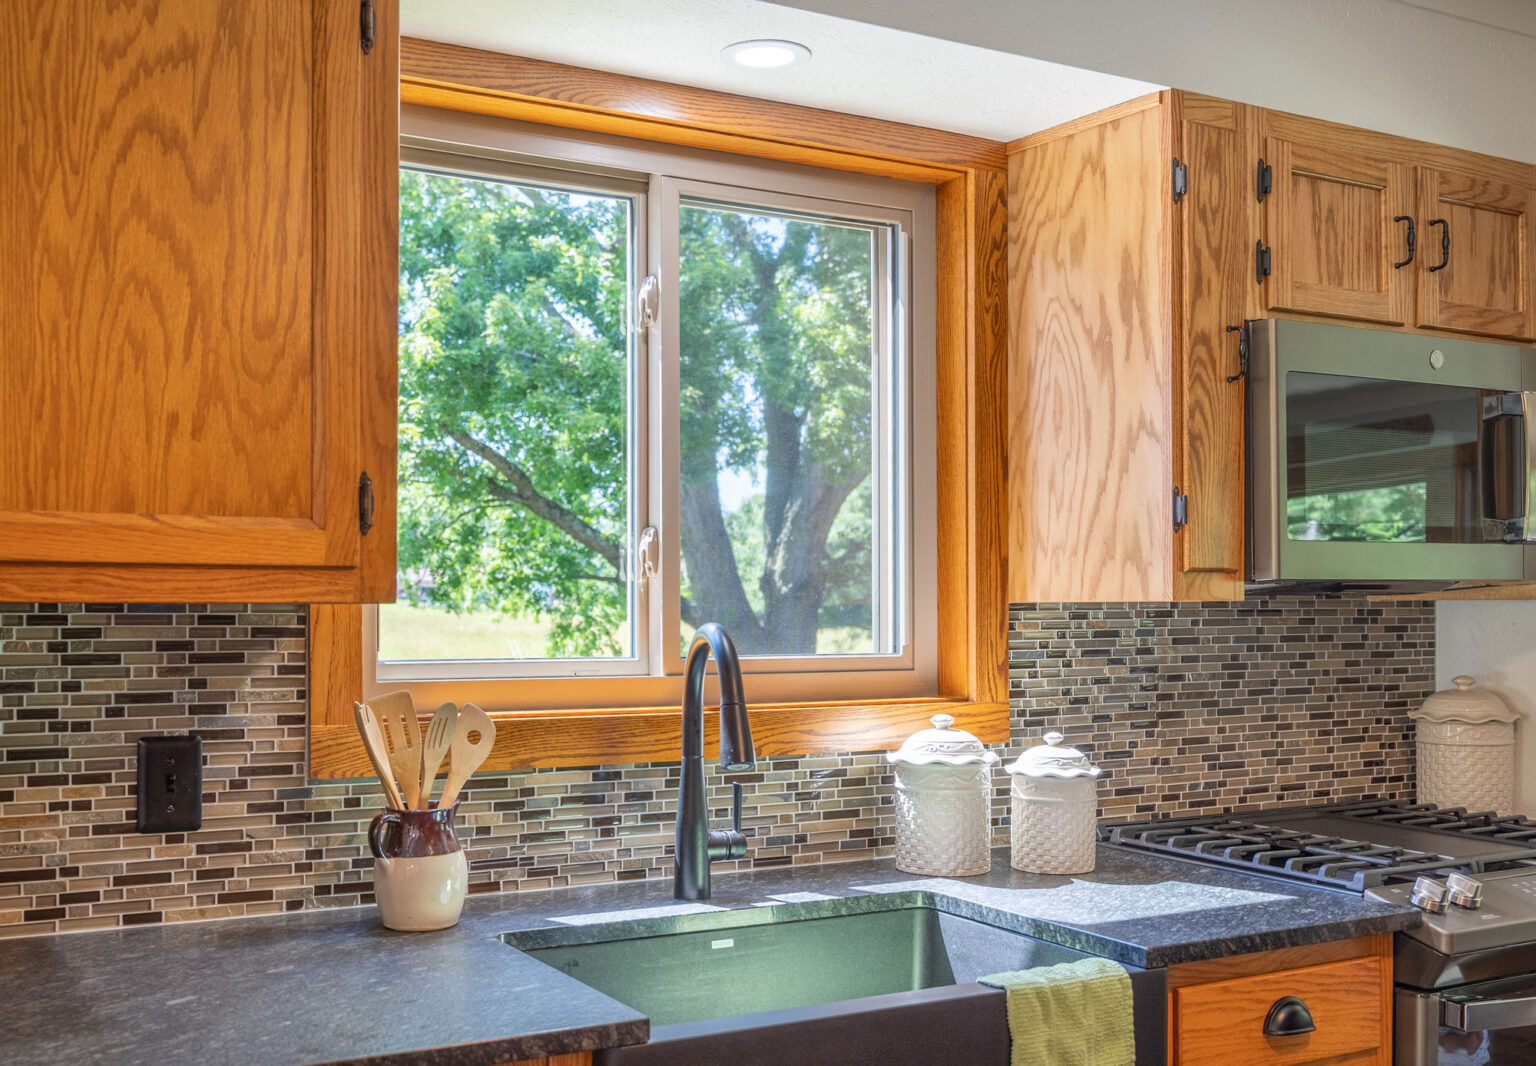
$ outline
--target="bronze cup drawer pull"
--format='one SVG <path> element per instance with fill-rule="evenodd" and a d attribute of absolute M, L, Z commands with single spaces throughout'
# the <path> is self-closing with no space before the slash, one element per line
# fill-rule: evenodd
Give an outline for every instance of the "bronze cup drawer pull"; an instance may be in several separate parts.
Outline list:
<path fill-rule="evenodd" d="M 1310 1033 L 1317 1029 L 1308 1007 L 1299 997 L 1287 996 L 1276 1001 L 1271 1007 L 1264 1021 L 1263 1032 L 1266 1036 L 1277 1037 L 1295 1036 Z"/>

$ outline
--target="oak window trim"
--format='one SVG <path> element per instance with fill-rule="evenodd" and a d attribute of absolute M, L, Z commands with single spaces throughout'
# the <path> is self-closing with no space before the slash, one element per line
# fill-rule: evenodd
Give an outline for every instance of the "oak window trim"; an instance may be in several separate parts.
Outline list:
<path fill-rule="evenodd" d="M 939 711 L 954 714 L 983 741 L 1002 742 L 1008 737 L 1004 571 L 1005 241 L 1003 146 L 996 142 L 406 38 L 402 42 L 401 101 L 658 142 L 715 148 L 763 159 L 804 163 L 934 184 L 937 216 L 938 684 L 931 697 L 753 705 L 754 737 L 760 756 L 783 756 L 889 749 Z M 677 710 L 671 706 L 498 712 L 498 737 L 485 770 L 663 761 L 677 757 Z M 362 694 L 362 609 L 356 605 L 313 605 L 310 614 L 310 775 L 314 780 L 366 776 L 369 768 L 352 724 L 351 703 Z"/>

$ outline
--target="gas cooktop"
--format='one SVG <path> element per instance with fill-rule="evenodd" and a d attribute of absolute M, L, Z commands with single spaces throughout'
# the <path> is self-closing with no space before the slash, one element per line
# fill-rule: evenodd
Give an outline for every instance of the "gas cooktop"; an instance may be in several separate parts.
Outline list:
<path fill-rule="evenodd" d="M 1474 874 L 1536 861 L 1536 825 L 1522 816 L 1501 817 L 1493 813 L 1401 803 L 1367 802 L 1299 808 L 1282 808 L 1234 816 L 1217 815 L 1100 825 L 1099 840 L 1131 848 L 1170 854 L 1354 892 L 1430 874 L 1459 871 Z"/>
<path fill-rule="evenodd" d="M 1375 900 L 1416 906 L 1428 912 L 1421 927 L 1406 934 L 1447 956 L 1536 942 L 1536 824 L 1523 817 L 1402 803 L 1364 802 L 1334 805 L 1101 825 L 1098 831 L 1102 842 L 1353 892 Z"/>

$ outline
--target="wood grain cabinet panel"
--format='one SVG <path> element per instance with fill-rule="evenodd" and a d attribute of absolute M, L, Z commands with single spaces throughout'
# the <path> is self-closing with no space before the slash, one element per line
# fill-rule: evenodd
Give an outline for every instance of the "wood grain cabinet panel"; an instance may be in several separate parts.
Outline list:
<path fill-rule="evenodd" d="M 1392 325 L 1408 324 L 1413 298 L 1412 273 L 1394 265 L 1406 259 L 1407 221 L 1413 211 L 1413 170 L 1398 159 L 1349 148 L 1338 127 L 1314 138 L 1265 136 L 1263 161 L 1270 169 L 1270 189 L 1264 198 L 1265 236 L 1273 273 L 1263 282 L 1267 311 L 1308 313 Z"/>
<path fill-rule="evenodd" d="M 1242 599 L 1243 595 L 1243 394 L 1237 340 L 1225 327 L 1243 323 L 1250 284 L 1244 270 L 1258 223 L 1244 197 L 1247 108 L 1190 94 L 1166 91 L 1010 144 L 1009 597 L 1016 601 L 1141 601 Z M 1175 525 L 1175 487 L 1188 500 L 1186 524 Z M 1182 177 L 1169 178 L 1176 158 Z"/>
<path fill-rule="evenodd" d="M 1420 326 L 1522 340 L 1536 336 L 1536 263 L 1536 190 L 1467 173 L 1426 167 L 1418 169 L 1418 215 L 1423 241 L 1422 260 L 1419 264 L 1418 321 Z"/>
<path fill-rule="evenodd" d="M 1178 429 L 1175 481 L 1188 500 L 1187 523 L 1175 538 L 1179 554 L 1177 594 L 1199 581 L 1198 597 L 1236 595 L 1244 566 L 1244 383 L 1241 372 L 1239 335 L 1228 328 L 1241 325 L 1251 281 L 1244 252 L 1254 232 L 1246 157 L 1247 108 L 1225 102 L 1186 97 L 1180 101 L 1178 156 L 1188 168 L 1188 189 L 1178 205 L 1179 267 L 1176 273 L 1178 303 L 1176 357 L 1179 382 L 1176 409 Z"/>
<path fill-rule="evenodd" d="M 77 0 L 17 0 L 0 6 L 0 127 L 11 133 L 0 163 L 0 274 L 6 278 L 8 311 L 0 319 L 0 390 L 8 406 L 0 425 L 0 598 L 87 597 L 137 575 L 138 598 L 152 599 L 162 591 L 228 588 L 228 568 L 290 598 L 365 598 L 360 478 L 367 471 L 374 491 L 375 535 L 391 542 L 386 553 L 369 546 L 373 598 L 390 598 L 393 566 L 396 37 L 393 0 L 375 4 L 379 21 L 373 49 L 364 54 L 355 0 L 278 0 L 232 5 L 195 0 L 130 0 L 108 5 Z"/>
<path fill-rule="evenodd" d="M 1173 994 L 1173 1020 L 1178 1066 L 1229 1066 L 1235 1062 L 1249 1066 L 1301 1066 L 1381 1049 L 1387 1028 L 1383 1014 L 1383 961 L 1378 957 L 1364 957 L 1328 964 L 1255 975 L 1177 989 Z M 1287 996 L 1302 1000 L 1315 1026 L 1314 1032 L 1291 1036 L 1266 1036 L 1263 1027 L 1272 1007 Z M 1375 1061 L 1375 1055 L 1360 1061 Z"/>

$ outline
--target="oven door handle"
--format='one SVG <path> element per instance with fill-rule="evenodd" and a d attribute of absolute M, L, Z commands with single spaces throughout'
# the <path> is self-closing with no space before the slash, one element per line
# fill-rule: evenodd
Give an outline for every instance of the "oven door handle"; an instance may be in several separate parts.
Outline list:
<path fill-rule="evenodd" d="M 1465 1032 L 1518 1028 L 1536 1026 L 1536 996 L 1519 996 L 1514 998 L 1481 1000 L 1470 1002 L 1441 998 L 1441 1024 Z"/>

